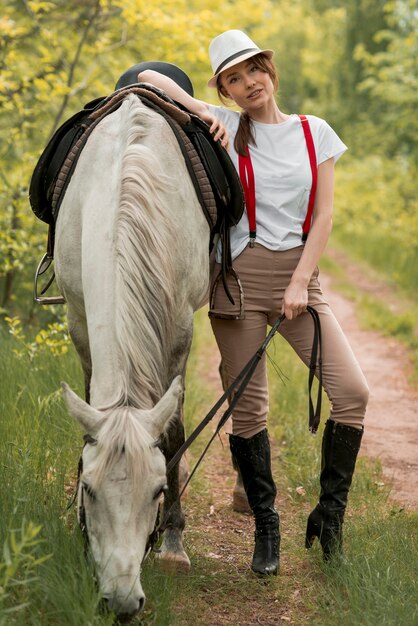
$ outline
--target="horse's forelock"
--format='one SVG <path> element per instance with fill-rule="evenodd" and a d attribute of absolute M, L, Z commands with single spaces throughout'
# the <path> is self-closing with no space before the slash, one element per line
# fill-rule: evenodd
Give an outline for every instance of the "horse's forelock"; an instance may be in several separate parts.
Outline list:
<path fill-rule="evenodd" d="M 126 464 L 127 478 L 133 481 L 135 491 L 141 481 L 141 477 L 150 470 L 151 460 L 156 442 L 134 413 L 135 409 L 131 407 L 121 407 L 111 409 L 108 416 L 104 415 L 101 427 L 97 435 L 97 453 L 91 477 L 92 488 L 97 489 L 123 454 Z"/>

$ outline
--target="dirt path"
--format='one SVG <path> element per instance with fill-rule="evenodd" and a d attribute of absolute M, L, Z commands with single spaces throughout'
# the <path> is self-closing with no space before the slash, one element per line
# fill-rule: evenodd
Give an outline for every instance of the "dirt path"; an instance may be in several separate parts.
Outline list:
<path fill-rule="evenodd" d="M 320 280 L 325 295 L 347 336 L 367 378 L 371 393 L 366 416 L 365 429 L 361 453 L 381 461 L 384 475 L 392 486 L 391 497 L 400 503 L 414 510 L 418 510 L 418 393 L 411 389 L 407 381 L 408 357 L 405 349 L 399 342 L 384 337 L 375 332 L 360 329 L 356 316 L 355 305 L 332 289 L 333 278 L 321 272 Z M 395 309 L 397 301 L 386 285 L 373 282 L 363 275 L 358 267 L 350 265 L 350 279 L 357 281 L 361 288 L 380 297 L 384 295 L 385 303 Z"/>

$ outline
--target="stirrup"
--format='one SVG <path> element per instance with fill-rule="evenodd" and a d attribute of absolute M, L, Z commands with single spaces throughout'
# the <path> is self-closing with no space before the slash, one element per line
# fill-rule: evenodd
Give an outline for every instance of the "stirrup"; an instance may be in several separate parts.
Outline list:
<path fill-rule="evenodd" d="M 42 258 L 36 270 L 34 280 L 34 301 L 41 305 L 65 304 L 65 298 L 62 296 L 44 296 L 44 295 L 50 287 L 55 278 L 55 272 L 53 271 L 51 276 L 45 286 L 41 290 L 38 294 L 38 280 L 50 267 L 53 262 L 53 258 L 47 253 L 45 253 Z"/>
<path fill-rule="evenodd" d="M 209 301 L 209 309 L 208 316 L 211 318 L 234 320 L 240 320 L 245 319 L 244 304 L 244 295 L 242 285 L 239 277 L 235 270 L 231 267 L 228 272 L 233 278 L 238 286 L 239 298 L 239 313 L 226 313 L 215 309 L 215 299 L 216 291 L 219 286 L 219 283 L 222 278 L 222 272 L 221 270 L 213 283 L 211 290 Z"/>

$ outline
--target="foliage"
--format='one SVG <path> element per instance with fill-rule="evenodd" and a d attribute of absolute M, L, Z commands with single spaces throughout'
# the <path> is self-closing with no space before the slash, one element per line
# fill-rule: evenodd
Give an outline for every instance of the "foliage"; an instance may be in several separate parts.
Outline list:
<path fill-rule="evenodd" d="M 350 567 L 343 565 L 338 573 L 323 566 L 317 546 L 307 556 L 302 545 L 307 513 L 317 496 L 320 449 L 320 440 L 308 434 L 307 421 L 306 370 L 279 337 L 269 352 L 286 376 L 284 383 L 271 369 L 271 427 L 274 469 L 279 487 L 283 540 L 283 562 L 281 574 L 267 585 L 247 573 L 252 543 L 252 527 L 250 518 L 240 522 L 230 508 L 214 501 L 217 514 L 208 513 L 214 485 L 210 478 L 213 461 L 211 454 L 222 448 L 217 438 L 193 479 L 185 505 L 187 520 L 186 544 L 194 568 L 189 576 L 175 576 L 159 571 L 150 560 L 144 565 L 144 585 L 148 598 L 141 624 L 166 626 L 213 623 L 213 611 L 224 612 L 224 623 L 241 624 L 243 612 L 260 604 L 274 612 L 286 610 L 296 624 L 334 624 L 337 605 L 341 626 L 350 626 L 355 623 L 412 625 L 417 616 L 413 597 L 414 563 L 408 556 L 414 552 L 417 516 L 397 512 L 388 503 L 378 470 L 359 463 L 350 497 L 350 508 L 345 525 L 346 549 L 350 559 Z M 4 591 L 0 597 L 0 619 L 5 625 L 62 626 L 111 626 L 114 615 L 101 613 L 93 574 L 84 558 L 82 541 L 76 525 L 74 509 L 66 510 L 75 486 L 77 460 L 83 443 L 76 421 L 69 418 L 57 391 L 60 380 L 66 380 L 75 388 L 82 385 L 82 375 L 73 350 L 56 358 L 43 349 L 36 356 L 36 367 L 28 367 L 25 359 L 17 359 L 13 350 L 21 347 L 18 339 L 0 327 L 2 358 L 0 362 L 0 454 L 2 461 L 0 465 L 0 544 L 7 542 L 12 554 L 21 554 L 20 565 L 5 586 L 4 579 L 5 557 L 0 556 L 0 583 Z M 186 410 L 188 431 L 199 422 L 218 395 L 208 383 L 210 370 L 216 378 L 216 365 L 212 358 L 214 344 L 205 310 L 196 317 L 194 344 L 187 375 Z M 196 460 L 212 431 L 210 425 L 191 447 L 189 462 Z M 216 541 L 228 548 L 228 557 L 213 559 L 212 533 L 217 533 Z M 11 531 L 16 528 L 15 537 L 19 550 L 13 552 Z M 226 441 L 224 454 L 229 458 Z"/>
<path fill-rule="evenodd" d="M 259 4 L 253 0 L 237 10 L 238 0 L 232 0 L 228 3 L 214 2 L 209 9 L 203 1 L 168 0 L 162 5 L 154 0 L 146 3 L 142 0 L 76 0 L 70 4 L 64 0 L 42 1 L 38 0 L 19 2 L 4 0 L 4 14 L 0 19 L 0 158 L 5 164 L 0 173 L 0 303 L 10 314 L 13 303 L 19 295 L 19 282 L 26 294 L 26 269 L 34 267 L 46 245 L 46 227 L 36 220 L 28 205 L 28 190 L 31 173 L 48 139 L 60 124 L 88 101 L 111 92 L 120 74 L 135 63 L 143 60 L 162 59 L 179 64 L 196 79 L 197 87 L 203 88 L 204 80 L 198 76 L 203 67 L 202 77 L 208 74 L 207 45 L 214 33 L 224 28 L 248 24 L 253 28 L 264 22 L 270 3 Z"/>
<path fill-rule="evenodd" d="M 31 522 L 23 520 L 19 531 L 11 530 L 3 546 L 3 558 L 0 562 L 0 625 L 6 625 L 11 613 L 16 614 L 28 605 L 24 603 L 17 603 L 8 608 L 4 606 L 8 598 L 19 587 L 18 596 L 20 599 L 24 593 L 24 587 L 34 582 L 36 573 L 39 566 L 49 559 L 51 555 L 36 556 L 39 544 L 43 542 L 39 537 L 41 529 L 40 525 L 36 526 Z"/>
<path fill-rule="evenodd" d="M 404 187 L 408 171 L 413 181 L 418 129 L 415 112 L 417 101 L 417 16 L 414 0 L 348 0 L 299 0 L 292 3 L 268 0 L 246 2 L 214 0 L 209 7 L 203 0 L 164 0 L 163 4 L 150 0 L 76 0 L 70 4 L 62 0 L 27 0 L 18 3 L 13 0 L 3 0 L 4 10 L 0 22 L 0 157 L 4 165 L 0 173 L 0 306 L 11 316 L 24 313 L 26 321 L 34 316 L 34 308 L 28 304 L 31 288 L 30 275 L 46 246 L 46 227 L 33 216 L 28 205 L 28 189 L 31 173 L 39 155 L 54 129 L 87 101 L 110 92 L 122 72 L 136 62 L 148 59 L 163 59 L 180 65 L 192 78 L 197 96 L 216 101 L 216 94 L 205 86 L 210 71 L 206 48 L 210 39 L 224 28 L 242 28 L 264 46 L 274 48 L 281 78 L 279 101 L 284 110 L 311 113 L 324 117 L 342 136 L 359 162 L 356 172 L 361 176 L 364 160 L 382 159 L 388 176 L 386 156 L 393 160 L 396 174 L 389 194 L 395 203 L 389 209 L 380 204 L 381 190 L 374 177 L 370 177 L 368 212 L 373 215 L 379 210 L 384 223 L 393 223 L 392 214 L 402 215 L 403 232 L 414 232 L 414 204 L 411 181 Z M 355 181 L 342 177 L 338 186 L 356 207 L 362 196 L 354 197 Z M 413 253 L 406 263 L 411 265 L 416 261 Z"/>
<path fill-rule="evenodd" d="M 415 114 L 418 103 L 418 70 L 417 66 L 418 48 L 418 14 L 415 0 L 406 0 L 402 2 L 388 2 L 385 7 L 388 27 L 376 33 L 374 40 L 384 45 L 384 50 L 371 54 L 362 43 L 356 47 L 353 57 L 363 65 L 363 78 L 358 85 L 359 94 L 367 94 L 369 106 L 367 110 L 367 119 L 373 118 L 375 129 L 385 127 L 385 132 L 375 139 L 384 150 L 391 154 L 413 155 L 416 162 L 418 161 L 418 121 Z M 363 127 L 366 119 L 363 113 Z"/>
<path fill-rule="evenodd" d="M 390 160 L 380 155 L 372 154 L 360 160 L 347 158 L 337 168 L 337 176 L 334 225 L 334 235 L 358 257 L 366 261 L 408 291 L 412 297 L 416 297 L 418 282 L 416 269 L 418 261 L 418 202 L 416 194 L 417 165 L 400 157 Z"/>
<path fill-rule="evenodd" d="M 6 315 L 5 320 L 9 327 L 10 334 L 17 340 L 19 346 L 12 349 L 17 358 L 28 358 L 30 362 L 42 351 L 46 351 L 51 355 L 56 357 L 66 353 L 71 342 L 66 326 L 63 322 L 56 322 L 48 325 L 47 329 L 43 328 L 36 334 L 34 341 L 30 342 L 25 335 L 21 320 L 18 316 L 11 318 Z"/>

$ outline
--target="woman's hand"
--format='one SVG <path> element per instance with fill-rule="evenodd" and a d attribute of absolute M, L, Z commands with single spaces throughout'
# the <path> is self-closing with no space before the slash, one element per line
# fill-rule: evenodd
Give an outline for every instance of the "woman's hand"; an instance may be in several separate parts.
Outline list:
<path fill-rule="evenodd" d="M 281 313 L 285 315 L 288 320 L 294 319 L 307 310 L 308 300 L 308 290 L 306 285 L 298 282 L 291 282 L 286 289 L 284 294 Z"/>
<path fill-rule="evenodd" d="M 137 78 L 138 82 L 147 82 L 158 87 L 164 91 L 174 100 L 182 104 L 189 110 L 209 125 L 211 133 L 215 141 L 220 140 L 223 147 L 229 150 L 229 135 L 223 123 L 210 112 L 208 108 L 208 104 L 204 102 L 192 97 L 186 92 L 170 78 L 153 70 L 146 70 L 138 74 Z"/>
<path fill-rule="evenodd" d="M 223 147 L 228 150 L 229 148 L 229 137 L 228 132 L 224 124 L 207 109 L 203 109 L 198 115 L 202 120 L 208 124 L 210 128 L 210 132 L 213 136 L 214 141 L 220 140 Z"/>

